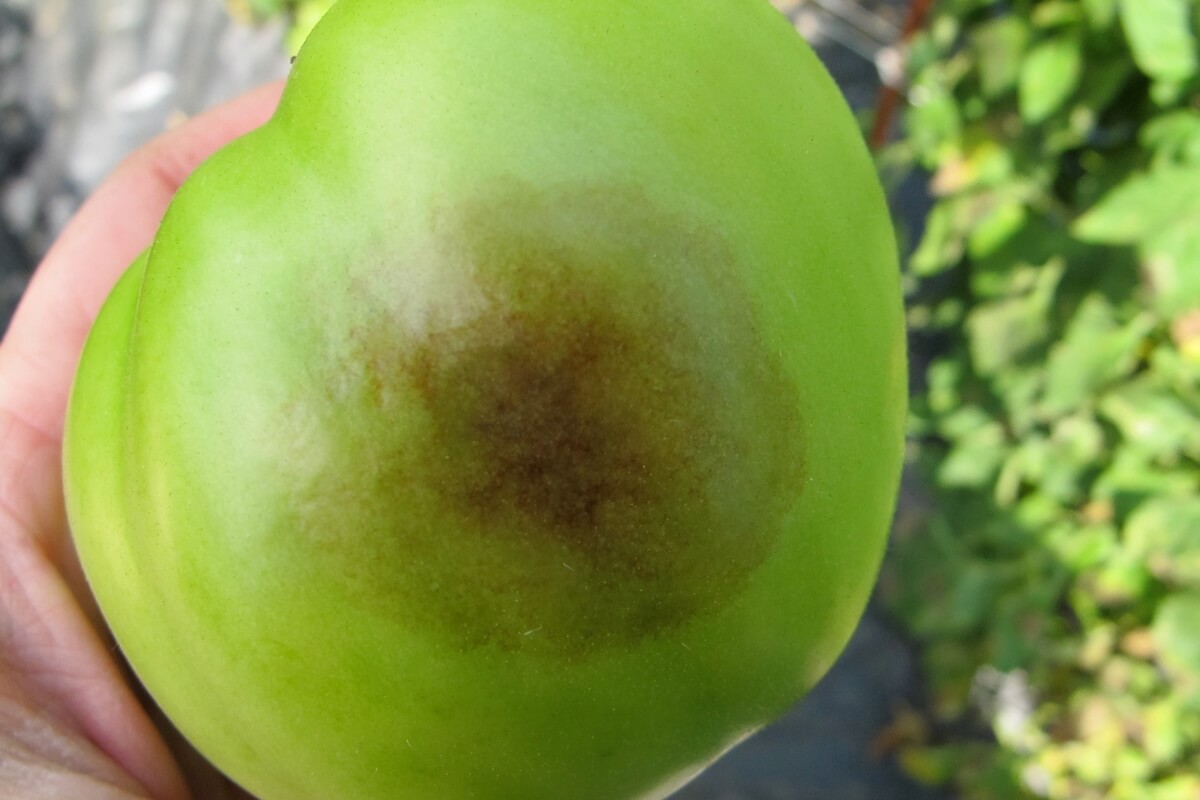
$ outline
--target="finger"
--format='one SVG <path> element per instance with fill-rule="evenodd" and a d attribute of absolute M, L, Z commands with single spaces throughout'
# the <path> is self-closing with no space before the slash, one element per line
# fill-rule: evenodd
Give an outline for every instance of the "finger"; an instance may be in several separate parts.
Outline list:
<path fill-rule="evenodd" d="M 276 82 L 197 117 L 158 138 L 129 158 L 86 202 L 42 262 L 28 288 L 0 348 L 0 404 L 36 430 L 54 440 L 60 440 L 69 384 L 86 335 L 105 297 L 124 269 L 150 242 L 168 203 L 185 178 L 203 161 L 224 144 L 266 122 L 277 104 L 283 83 Z"/>
<path fill-rule="evenodd" d="M 13 782 L 12 765 L 3 756 L 9 754 L 33 772 L 25 777 L 36 784 L 65 780 L 83 783 L 96 782 L 126 789 L 119 797 L 150 796 L 166 800 L 186 800 L 190 793 L 161 738 L 135 699 L 109 652 L 82 614 L 57 571 L 20 531 L 19 526 L 0 509 L 0 728 L 0 784 Z M 92 796 L 98 793 L 94 787 L 88 793 L 62 796 Z"/>

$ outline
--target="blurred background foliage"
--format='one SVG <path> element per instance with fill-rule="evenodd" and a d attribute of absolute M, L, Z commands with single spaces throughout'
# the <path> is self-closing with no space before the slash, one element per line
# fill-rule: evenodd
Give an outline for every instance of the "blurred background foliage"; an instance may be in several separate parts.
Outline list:
<path fill-rule="evenodd" d="M 933 498 L 926 519 L 895 536 L 885 584 L 887 602 L 920 644 L 929 687 L 928 708 L 916 710 L 926 732 L 901 753 L 907 769 L 927 781 L 949 785 L 965 800 L 1037 797 L 1078 800 L 1197 800 L 1200 796 L 1200 187 L 1200 3 L 1195 0 L 941 0 L 908 51 L 909 97 L 903 138 L 880 156 L 885 174 L 924 170 L 934 204 L 906 268 L 913 350 L 932 359 L 913 389 L 912 457 Z"/>
<path fill-rule="evenodd" d="M 914 171 L 925 176 L 934 203 L 905 268 L 914 354 L 924 368 L 914 381 L 910 456 L 933 501 L 919 524 L 898 527 L 882 584 L 883 599 L 920 646 L 929 688 L 923 706 L 899 712 L 900 760 L 911 774 L 967 800 L 1197 800 L 1200 796 L 1200 45 L 1200 0 L 937 0 L 930 18 L 907 47 L 908 80 L 904 132 L 879 158 L 884 177 L 895 184 Z M 229 0 L 242 16 L 291 15 L 293 53 L 332 0 Z"/>
<path fill-rule="evenodd" d="M 235 17 L 246 19 L 265 19 L 281 15 L 288 15 L 290 29 L 287 43 L 289 51 L 293 54 L 299 51 L 301 45 L 308 34 L 328 9 L 334 4 L 335 0 L 228 0 L 228 5 Z"/>

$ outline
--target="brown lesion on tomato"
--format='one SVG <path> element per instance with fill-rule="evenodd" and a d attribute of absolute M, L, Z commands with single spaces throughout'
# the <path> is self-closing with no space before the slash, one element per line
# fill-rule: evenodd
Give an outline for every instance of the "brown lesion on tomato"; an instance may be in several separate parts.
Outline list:
<path fill-rule="evenodd" d="M 661 330 L 663 320 L 607 307 L 599 290 L 584 298 L 543 281 L 532 290 L 532 307 L 515 309 L 504 299 L 465 326 L 431 335 L 414 349 L 411 377 L 428 410 L 433 432 L 428 475 L 449 507 L 476 526 L 503 522 L 512 529 L 557 540 L 602 569 L 614 558 L 643 572 L 656 572 L 638 539 L 650 535 L 658 516 L 687 492 L 699 497 L 713 477 L 713 465 L 705 467 L 691 435 L 705 426 L 705 409 L 687 399 L 704 390 L 698 377 L 672 362 L 670 337 Z"/>
<path fill-rule="evenodd" d="M 712 231 L 661 212 L 637 189 L 579 185 L 544 193 L 514 184 L 469 206 L 440 211 L 434 221 L 439 268 L 458 272 L 471 297 L 452 310 L 430 303 L 422 330 L 399 335 L 383 314 L 352 330 L 349 366 L 366 405 L 382 416 L 401 403 L 427 421 L 416 439 L 365 442 L 357 474 L 337 479 L 366 483 L 351 490 L 390 521 L 347 550 L 346 567 L 377 607 L 462 647 L 488 646 L 573 657 L 665 633 L 734 599 L 771 550 L 803 486 L 803 443 L 797 389 L 756 332 L 753 309 L 728 248 Z M 433 498 L 421 517 L 436 517 L 435 525 L 419 525 L 398 506 L 417 495 Z M 362 564 L 363 544 L 373 556 Z"/>
<path fill-rule="evenodd" d="M 478 339 L 468 353 L 440 361 L 434 355 L 420 360 L 430 366 L 419 375 L 418 385 L 437 427 L 437 438 L 448 447 L 459 446 L 466 463 L 457 464 L 462 483 L 442 490 L 457 506 L 482 517 L 498 513 L 519 514 L 551 535 L 577 541 L 601 527 L 605 510 L 614 506 L 641 506 L 655 501 L 645 473 L 658 456 L 627 419 L 620 418 L 606 404 L 607 384 L 624 351 L 645 347 L 588 312 L 579 320 L 531 320 L 527 314 L 499 312 L 499 319 L 460 333 Z"/>

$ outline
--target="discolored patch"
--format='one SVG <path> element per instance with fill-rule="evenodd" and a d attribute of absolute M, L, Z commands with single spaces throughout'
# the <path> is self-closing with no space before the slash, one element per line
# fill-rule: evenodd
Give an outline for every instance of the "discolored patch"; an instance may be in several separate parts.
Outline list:
<path fill-rule="evenodd" d="M 621 186 L 572 186 L 543 192 L 513 182 L 434 214 L 420 263 L 381 264 L 352 275 L 345 283 L 364 311 L 348 330 L 328 333 L 319 361 L 320 405 L 338 410 L 336 447 L 314 472 L 298 481 L 295 526 L 313 546 L 319 568 L 333 570 L 368 607 L 462 648 L 486 646 L 569 659 L 660 635 L 735 598 L 772 548 L 802 487 L 803 445 L 797 390 L 756 331 L 753 306 L 738 276 L 755 265 L 740 264 L 713 231 L 657 209 L 642 192 Z"/>

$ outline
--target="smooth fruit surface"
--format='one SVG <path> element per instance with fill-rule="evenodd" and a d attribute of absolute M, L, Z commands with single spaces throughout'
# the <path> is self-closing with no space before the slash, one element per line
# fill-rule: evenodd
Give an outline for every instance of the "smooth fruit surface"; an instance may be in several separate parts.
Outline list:
<path fill-rule="evenodd" d="M 68 417 L 65 463 L 69 516 L 88 579 L 125 654 L 156 700 L 204 754 L 250 790 L 268 800 L 659 797 L 749 732 L 783 712 L 826 671 L 849 637 L 873 584 L 898 483 L 905 404 L 904 338 L 894 242 L 882 193 L 853 118 L 818 60 L 778 14 L 761 0 L 341 0 L 306 42 L 274 119 L 209 159 L 179 191 L 150 249 L 122 278 L 97 320 L 79 368 Z"/>

